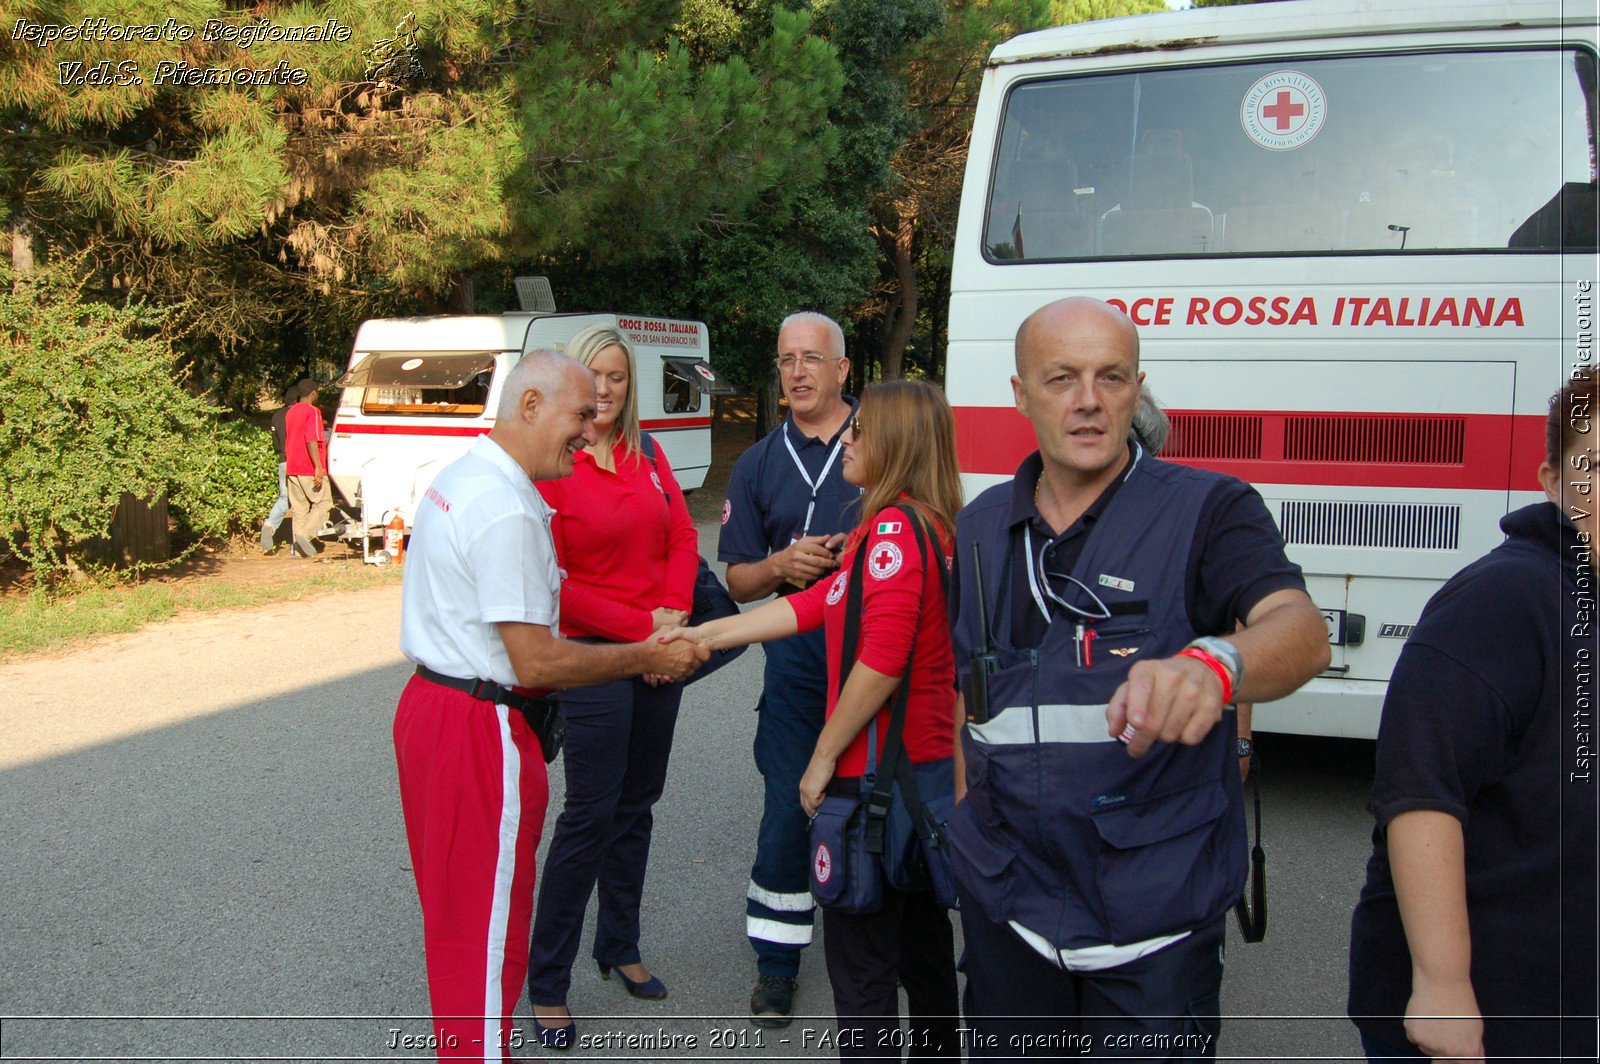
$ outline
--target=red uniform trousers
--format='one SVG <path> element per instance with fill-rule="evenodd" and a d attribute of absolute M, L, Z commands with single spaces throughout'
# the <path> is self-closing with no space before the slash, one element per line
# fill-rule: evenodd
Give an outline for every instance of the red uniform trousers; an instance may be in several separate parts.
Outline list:
<path fill-rule="evenodd" d="M 535 876 L 535 857 L 548 801 L 548 782 L 540 745 L 520 713 L 414 676 L 403 691 L 393 725 L 400 791 L 409 847 L 423 915 L 426 967 L 439 1057 L 501 1061 L 527 968 Z"/>

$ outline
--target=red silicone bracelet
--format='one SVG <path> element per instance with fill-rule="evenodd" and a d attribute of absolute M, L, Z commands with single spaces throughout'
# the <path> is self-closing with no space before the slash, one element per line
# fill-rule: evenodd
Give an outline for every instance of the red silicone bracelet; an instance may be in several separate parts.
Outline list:
<path fill-rule="evenodd" d="M 1177 655 L 1193 658 L 1205 664 L 1217 675 L 1222 686 L 1222 704 L 1227 706 L 1232 700 L 1232 681 L 1229 671 L 1216 657 L 1197 647 L 1187 647 Z"/>

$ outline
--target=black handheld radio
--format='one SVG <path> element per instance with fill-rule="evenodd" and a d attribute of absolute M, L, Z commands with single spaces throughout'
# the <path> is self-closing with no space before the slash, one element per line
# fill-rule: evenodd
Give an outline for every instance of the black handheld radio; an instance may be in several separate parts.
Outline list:
<path fill-rule="evenodd" d="M 963 689 L 967 723 L 980 725 L 989 722 L 988 679 L 998 666 L 996 645 L 991 628 L 986 603 L 979 545 L 975 540 L 973 546 L 974 582 L 976 586 L 978 617 L 983 636 L 983 645 L 970 651 L 969 670 Z"/>

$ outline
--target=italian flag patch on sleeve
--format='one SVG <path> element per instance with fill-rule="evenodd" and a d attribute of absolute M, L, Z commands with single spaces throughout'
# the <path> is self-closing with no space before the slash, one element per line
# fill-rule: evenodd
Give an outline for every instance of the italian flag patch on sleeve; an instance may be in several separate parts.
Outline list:
<path fill-rule="evenodd" d="M 900 533 L 902 526 L 900 522 L 883 522 L 877 525 L 876 534 L 881 535 L 892 535 Z"/>

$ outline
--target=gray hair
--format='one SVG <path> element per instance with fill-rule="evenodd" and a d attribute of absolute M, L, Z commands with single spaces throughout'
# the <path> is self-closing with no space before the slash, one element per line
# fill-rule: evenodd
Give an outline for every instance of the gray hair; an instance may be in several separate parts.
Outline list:
<path fill-rule="evenodd" d="M 581 364 L 558 352 L 542 347 L 526 353 L 507 375 L 503 383 L 496 414 L 497 420 L 508 421 L 514 417 L 520 404 L 522 395 L 531 388 L 548 397 L 556 396 L 569 380 L 574 368 L 581 369 Z"/>
<path fill-rule="evenodd" d="M 847 356 L 844 334 L 841 327 L 834 319 L 815 311 L 798 311 L 787 316 L 780 325 L 779 335 L 792 324 L 806 323 L 820 327 L 826 331 L 836 349 L 832 354 L 842 358 Z"/>
<path fill-rule="evenodd" d="M 1152 456 L 1159 455 L 1169 441 L 1172 429 L 1171 422 L 1148 389 L 1141 386 L 1138 403 L 1134 414 L 1132 426 L 1135 436 Z"/>

